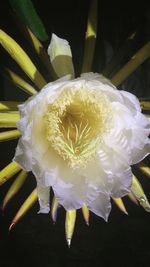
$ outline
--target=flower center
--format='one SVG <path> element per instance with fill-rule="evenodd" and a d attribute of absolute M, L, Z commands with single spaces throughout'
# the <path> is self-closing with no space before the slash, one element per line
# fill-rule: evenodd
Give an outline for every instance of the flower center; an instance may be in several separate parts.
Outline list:
<path fill-rule="evenodd" d="M 86 166 L 87 162 L 93 158 L 103 139 L 104 134 L 110 129 L 111 109 L 107 101 L 102 94 L 98 93 L 93 90 L 86 89 L 78 90 L 72 90 L 66 88 L 58 97 L 52 104 L 49 104 L 47 112 L 44 117 L 45 123 L 46 123 L 47 139 L 55 150 L 63 159 L 68 161 L 69 166 L 73 168 L 83 167 Z"/>

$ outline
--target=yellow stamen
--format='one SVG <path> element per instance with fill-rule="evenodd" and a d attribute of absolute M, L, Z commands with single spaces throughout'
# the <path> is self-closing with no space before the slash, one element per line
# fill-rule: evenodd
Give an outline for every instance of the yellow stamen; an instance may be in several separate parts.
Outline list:
<path fill-rule="evenodd" d="M 101 94 L 97 94 L 97 98 L 95 95 L 94 90 L 82 89 L 83 90 L 72 91 L 69 89 L 65 89 L 56 100 L 49 106 L 44 118 L 47 132 L 47 139 L 51 144 L 51 145 L 64 160 L 67 160 L 69 165 L 73 168 L 75 168 L 83 166 L 84 167 L 89 160 L 94 156 L 100 144 L 102 143 L 104 134 L 110 129 L 111 114 L 111 110 L 109 105 L 105 99 Z"/>

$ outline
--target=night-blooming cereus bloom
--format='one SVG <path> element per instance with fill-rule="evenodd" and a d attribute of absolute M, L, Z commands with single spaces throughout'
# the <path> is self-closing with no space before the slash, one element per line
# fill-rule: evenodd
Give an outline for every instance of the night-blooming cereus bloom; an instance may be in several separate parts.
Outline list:
<path fill-rule="evenodd" d="M 40 212 L 49 212 L 49 187 L 51 186 L 58 201 L 66 210 L 71 210 L 78 209 L 86 204 L 90 210 L 107 221 L 111 208 L 110 197 L 122 197 L 127 194 L 130 190 L 132 179 L 131 165 L 136 164 L 150 153 L 150 142 L 148 138 L 150 131 L 150 123 L 141 112 L 140 106 L 136 97 L 130 93 L 123 91 L 119 91 L 106 79 L 101 75 L 90 73 L 82 75 L 79 79 L 69 80 L 67 76 L 61 79 L 46 85 L 37 95 L 32 97 L 19 107 L 21 118 L 18 124 L 18 128 L 22 134 L 17 147 L 14 160 L 24 169 L 28 171 L 32 171 L 36 177 L 40 207 Z"/>

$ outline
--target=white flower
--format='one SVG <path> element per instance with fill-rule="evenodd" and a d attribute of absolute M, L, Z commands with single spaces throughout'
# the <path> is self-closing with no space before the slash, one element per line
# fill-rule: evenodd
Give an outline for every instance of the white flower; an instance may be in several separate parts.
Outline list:
<path fill-rule="evenodd" d="M 140 161 L 150 153 L 150 142 L 148 138 L 150 131 L 150 125 L 147 119 L 141 112 L 139 102 L 135 96 L 125 91 L 119 91 L 106 79 L 101 75 L 91 73 L 80 76 L 81 78 L 67 81 L 67 77 L 48 84 L 37 95 L 30 98 L 23 104 L 19 106 L 21 117 L 17 127 L 21 131 L 22 135 L 18 143 L 14 160 L 24 169 L 33 172 L 36 178 L 37 182 L 40 206 L 40 212 L 49 212 L 49 187 L 51 186 L 58 201 L 67 210 L 77 209 L 85 205 L 93 212 L 107 220 L 111 207 L 110 201 L 111 197 L 121 197 L 127 194 L 130 190 L 132 179 L 131 165 L 135 164 Z"/>

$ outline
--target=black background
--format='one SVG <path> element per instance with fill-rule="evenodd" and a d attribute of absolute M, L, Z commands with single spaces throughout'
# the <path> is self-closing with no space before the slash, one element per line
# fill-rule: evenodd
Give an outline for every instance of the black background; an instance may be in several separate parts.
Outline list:
<path fill-rule="evenodd" d="M 124 201 L 130 216 L 127 216 L 120 212 L 112 202 L 113 208 L 107 224 L 100 218 L 91 213 L 90 224 L 89 228 L 85 224 L 80 211 L 77 214 L 77 221 L 71 247 L 70 250 L 67 246 L 65 239 L 64 223 L 65 213 L 61 207 L 58 212 L 58 219 L 56 225 L 54 225 L 49 215 L 37 215 L 38 204 L 35 205 L 10 233 L 8 233 L 8 228 L 13 217 L 23 201 L 35 186 L 35 181 L 31 173 L 24 186 L 9 204 L 4 213 L 1 212 L 0 221 L 0 267 L 14 267 L 37 266 L 48 267 L 69 266 L 90 267 L 104 266 L 127 267 L 150 266 L 150 215 L 141 208 L 136 206 L 125 197 Z M 98 41 L 96 48 L 95 63 L 93 67 L 93 71 L 101 71 L 105 65 L 106 60 L 105 53 L 105 47 L 106 41 L 111 47 L 112 51 L 116 52 L 123 44 L 131 32 L 138 30 L 138 36 L 136 42 L 129 50 L 129 56 L 149 40 L 150 32 L 150 4 L 145 1 L 140 2 L 128 1 L 117 3 L 117 1 L 99 1 Z M 83 53 L 83 43 L 89 4 L 89 1 L 47 1 L 41 1 L 34 0 L 33 2 L 47 29 L 50 37 L 52 31 L 59 36 L 68 40 L 72 48 L 73 58 L 77 76 L 81 69 L 81 61 Z M 33 55 L 32 50 L 28 45 L 22 34 L 18 29 L 12 17 L 8 1 L 1 1 L 0 14 L 0 18 L 1 28 L 17 40 L 26 50 L 33 59 L 36 64 L 39 64 L 38 59 Z M 127 90 L 133 91 L 138 97 L 150 96 L 149 83 L 149 61 L 146 61 L 138 70 L 125 85 Z M 27 95 L 12 85 L 0 75 L 0 93 L 1 99 L 10 100 L 18 100 L 22 101 L 27 99 Z M 14 154 L 17 141 L 9 141 L 11 142 L 0 143 L 0 165 L 1 169 L 10 162 Z M 1 48 L 1 63 L 7 66 L 10 66 L 22 75 L 21 71 Z M 150 179 L 140 173 L 137 173 L 149 199 Z M 0 188 L 0 196 L 1 202 L 13 179 Z M 48 41 L 43 44 L 47 47 Z"/>

